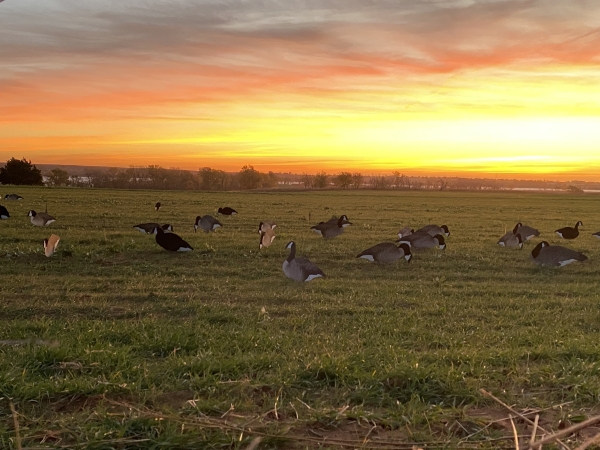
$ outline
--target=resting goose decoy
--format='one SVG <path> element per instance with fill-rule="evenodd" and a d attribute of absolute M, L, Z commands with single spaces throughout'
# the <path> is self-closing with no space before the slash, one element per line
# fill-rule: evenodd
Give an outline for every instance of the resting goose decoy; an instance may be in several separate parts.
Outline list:
<path fill-rule="evenodd" d="M 60 237 L 54 234 L 51 235 L 51 236 L 43 241 L 45 256 L 47 257 L 51 257 L 54 253 L 55 252 L 57 247 L 60 240 Z"/>
<path fill-rule="evenodd" d="M 218 214 L 225 215 L 229 216 L 238 214 L 236 210 L 230 207 L 220 207 L 218 210 Z"/>
<path fill-rule="evenodd" d="M 143 233 L 149 234 L 153 234 L 154 228 L 161 228 L 166 232 L 173 232 L 173 227 L 169 224 L 165 224 L 161 225 L 157 223 L 142 223 L 144 224 L 139 224 L 132 227 Z"/>
<path fill-rule="evenodd" d="M 45 212 L 41 212 L 37 213 L 33 210 L 30 210 L 28 214 L 30 218 L 31 223 L 35 226 L 45 226 L 55 221 L 55 218 Z"/>
<path fill-rule="evenodd" d="M 432 236 L 428 233 L 424 232 L 416 232 L 416 233 L 400 238 L 397 242 L 409 244 L 411 247 L 411 249 L 418 250 L 428 249 L 437 247 L 442 250 L 446 248 L 445 240 L 443 235 L 439 234 Z"/>
<path fill-rule="evenodd" d="M 518 222 L 513 229 L 513 234 L 520 234 L 523 240 L 527 241 L 531 239 L 540 235 L 540 232 L 536 229 L 526 225 L 524 225 L 520 222 Z"/>
<path fill-rule="evenodd" d="M 415 231 L 413 228 L 409 227 L 404 227 L 397 233 L 398 237 L 399 238 L 403 238 L 401 237 L 407 236 L 411 234 L 415 233 Z"/>
<path fill-rule="evenodd" d="M 386 263 L 390 263 L 402 258 L 404 258 L 409 264 L 412 258 L 412 254 L 410 248 L 410 244 L 402 243 L 397 246 L 396 244 L 389 242 L 383 242 L 375 245 L 361 252 L 357 257 L 358 258 L 365 259 L 372 262 Z"/>
<path fill-rule="evenodd" d="M 579 220 L 574 227 L 566 227 L 559 229 L 555 231 L 559 236 L 565 239 L 574 239 L 578 237 L 579 235 L 579 226 L 583 226 L 583 223 Z"/>
<path fill-rule="evenodd" d="M 222 224 L 216 219 L 212 216 L 208 215 L 201 216 L 197 216 L 194 226 L 195 233 L 198 228 L 202 228 L 205 233 L 214 232 L 217 228 L 222 227 Z"/>
<path fill-rule="evenodd" d="M 597 232 L 591 235 L 593 236 L 599 239 L 600 239 L 600 231 L 598 232 Z"/>
<path fill-rule="evenodd" d="M 260 222 L 258 230 L 260 236 L 259 245 L 259 249 L 262 249 L 264 247 L 269 247 L 272 243 L 276 236 L 274 232 L 274 228 L 276 227 L 276 224 L 268 222 Z"/>
<path fill-rule="evenodd" d="M 152 233 L 156 235 L 155 239 L 157 244 L 166 250 L 176 252 L 183 252 L 192 251 L 193 247 L 184 240 L 178 235 L 174 233 L 165 233 L 161 227 L 155 227 Z"/>
<path fill-rule="evenodd" d="M 429 224 L 417 230 L 415 233 L 418 233 L 423 232 L 431 235 L 432 236 L 441 235 L 439 234 L 446 236 L 446 237 L 450 235 L 450 231 L 446 225 L 442 225 L 440 226 L 433 224 Z"/>
<path fill-rule="evenodd" d="M 497 244 L 503 247 L 515 248 L 522 249 L 523 247 L 523 241 L 521 236 L 519 233 L 515 234 L 513 232 L 509 232 L 500 238 Z"/>
<path fill-rule="evenodd" d="M 157 202 L 155 205 L 155 210 L 158 211 L 159 211 L 159 210 L 161 207 L 162 206 L 160 202 Z"/>
<path fill-rule="evenodd" d="M 327 222 L 321 222 L 316 225 L 311 227 L 311 229 L 324 238 L 327 239 L 336 237 L 342 234 L 345 227 L 352 225 L 352 222 L 349 221 L 346 215 L 342 215 L 337 221 L 335 218 L 331 219 Z"/>
<path fill-rule="evenodd" d="M 285 248 L 290 250 L 289 256 L 284 261 L 282 267 L 284 273 L 287 277 L 299 282 L 304 282 L 321 277 L 326 277 L 322 270 L 309 260 L 303 257 L 296 258 L 296 245 L 294 241 L 290 241 Z"/>
<path fill-rule="evenodd" d="M 7 200 L 14 201 L 22 200 L 23 198 L 23 197 L 17 194 L 6 194 L 4 198 Z"/>
<path fill-rule="evenodd" d="M 561 267 L 577 261 L 582 262 L 588 259 L 587 256 L 582 253 L 576 251 L 565 247 L 554 245 L 551 246 L 547 241 L 542 241 L 535 247 L 531 253 L 531 258 L 537 265 L 545 265 Z"/>
<path fill-rule="evenodd" d="M 4 220 L 10 218 L 10 215 L 8 211 L 5 206 L 0 205 L 0 219 Z"/>

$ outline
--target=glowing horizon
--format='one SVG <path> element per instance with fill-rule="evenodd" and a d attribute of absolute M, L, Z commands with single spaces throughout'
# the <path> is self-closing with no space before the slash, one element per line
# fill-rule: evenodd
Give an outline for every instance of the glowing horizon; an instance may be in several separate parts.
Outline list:
<path fill-rule="evenodd" d="M 274 0 L 258 5 L 236 1 L 164 2 L 117 2 L 113 0 L 84 5 L 60 0 L 19 0 L 0 3 L 0 57 L 0 160 L 24 156 L 39 164 L 130 166 L 158 165 L 193 170 L 206 166 L 235 172 L 248 163 L 261 171 L 390 173 L 397 170 L 405 173 L 478 176 L 503 175 L 529 179 L 600 180 L 600 5 L 550 0 L 542 7 L 523 0 L 479 0 L 371 2 L 350 1 L 343 5 L 328 0 L 288 4 Z"/>

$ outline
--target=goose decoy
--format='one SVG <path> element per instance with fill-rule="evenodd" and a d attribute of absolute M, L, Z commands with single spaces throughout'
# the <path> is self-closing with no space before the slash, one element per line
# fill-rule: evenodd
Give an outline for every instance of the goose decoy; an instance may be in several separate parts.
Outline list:
<path fill-rule="evenodd" d="M 28 214 L 30 218 L 31 223 L 35 226 L 45 226 L 55 221 L 55 218 L 45 212 L 36 213 L 34 210 L 30 210 Z"/>
<path fill-rule="evenodd" d="M 540 235 L 540 232 L 536 229 L 526 225 L 524 225 L 520 222 L 518 222 L 513 229 L 513 234 L 520 234 L 523 240 L 527 241 L 531 239 Z"/>
<path fill-rule="evenodd" d="M 412 256 L 409 244 L 402 243 L 397 246 L 393 243 L 389 242 L 384 242 L 371 247 L 361 252 L 357 257 L 358 258 L 366 259 L 371 262 L 390 263 L 395 261 L 404 257 L 407 262 L 411 262 Z"/>
<path fill-rule="evenodd" d="M 597 232 L 591 235 L 593 236 L 599 239 L 600 239 L 600 231 L 598 232 Z"/>
<path fill-rule="evenodd" d="M 260 236 L 259 245 L 259 249 L 262 249 L 264 247 L 269 247 L 275 238 L 276 236 L 274 232 L 274 228 L 276 227 L 276 224 L 268 222 L 260 222 L 258 230 Z"/>
<path fill-rule="evenodd" d="M 565 239 L 574 239 L 578 237 L 579 235 L 579 229 L 578 231 L 579 226 L 583 226 L 583 223 L 579 220 L 574 227 L 566 227 L 559 229 L 555 231 L 559 236 Z"/>
<path fill-rule="evenodd" d="M 4 198 L 7 200 L 14 201 L 22 200 L 23 198 L 23 197 L 17 194 L 6 194 Z"/>
<path fill-rule="evenodd" d="M 409 244 L 411 247 L 411 249 L 418 250 L 427 249 L 437 247 L 442 250 L 446 248 L 445 240 L 443 235 L 439 234 L 432 236 L 426 232 L 416 232 L 412 234 L 401 238 L 397 242 Z"/>
<path fill-rule="evenodd" d="M 316 225 L 311 227 L 311 229 L 324 238 L 329 239 L 341 235 L 345 227 L 353 224 L 349 221 L 346 215 L 342 215 L 337 219 L 331 219 L 326 222 L 321 222 Z"/>
<path fill-rule="evenodd" d="M 161 207 L 162 206 L 160 202 L 157 202 L 155 205 L 155 210 L 158 211 L 159 211 L 159 210 Z"/>
<path fill-rule="evenodd" d="M 165 224 L 161 225 L 157 223 L 142 223 L 144 224 L 139 224 L 132 227 L 143 233 L 149 234 L 153 234 L 154 228 L 160 227 L 161 228 L 166 232 L 173 232 L 173 227 L 169 224 Z"/>
<path fill-rule="evenodd" d="M 155 239 L 157 244 L 166 250 L 176 252 L 183 252 L 192 251 L 193 247 L 184 240 L 178 235 L 174 233 L 167 233 L 160 227 L 155 227 L 152 233 L 156 235 Z"/>
<path fill-rule="evenodd" d="M 450 231 L 446 225 L 439 226 L 434 224 L 429 224 L 417 230 L 415 233 L 419 233 L 422 232 L 432 235 L 430 236 L 435 236 L 441 234 L 447 237 L 448 236 L 450 235 Z"/>
<path fill-rule="evenodd" d="M 225 215 L 229 216 L 238 214 L 236 210 L 230 207 L 220 207 L 218 210 L 218 214 Z"/>
<path fill-rule="evenodd" d="M 202 228 L 206 233 L 213 232 L 218 228 L 223 226 L 220 222 L 212 216 L 208 215 L 201 216 L 197 216 L 194 226 L 195 233 L 198 228 Z"/>
<path fill-rule="evenodd" d="M 503 247 L 515 248 L 522 249 L 523 247 L 523 242 L 522 238 L 520 234 L 515 234 L 512 232 L 508 232 L 498 240 L 497 244 Z"/>
<path fill-rule="evenodd" d="M 5 206 L 0 205 L 0 219 L 4 220 L 10 218 L 10 215 L 8 211 Z"/>
<path fill-rule="evenodd" d="M 51 257 L 54 253 L 55 252 L 57 247 L 60 240 L 60 237 L 54 234 L 51 234 L 49 238 L 43 240 L 45 241 L 43 241 L 45 256 L 47 257 Z"/>
<path fill-rule="evenodd" d="M 565 247 L 554 245 L 551 246 L 547 241 L 542 241 L 535 247 L 531 253 L 531 258 L 537 265 L 545 265 L 561 267 L 577 261 L 582 262 L 588 259 L 587 256 L 582 253 L 576 251 Z"/>
<path fill-rule="evenodd" d="M 397 232 L 398 238 L 403 238 L 401 237 L 406 236 L 414 233 L 415 231 L 413 228 L 409 227 L 403 227 L 398 233 Z"/>
<path fill-rule="evenodd" d="M 296 245 L 294 241 L 290 241 L 285 248 L 290 250 L 289 256 L 284 261 L 282 267 L 284 273 L 287 277 L 299 282 L 309 281 L 315 278 L 326 277 L 322 270 L 317 267 L 316 265 L 306 258 L 302 257 L 296 258 Z"/>

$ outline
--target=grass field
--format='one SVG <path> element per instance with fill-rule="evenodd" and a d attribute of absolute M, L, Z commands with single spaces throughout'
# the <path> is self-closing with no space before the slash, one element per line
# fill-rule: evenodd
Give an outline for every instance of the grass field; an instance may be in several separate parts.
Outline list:
<path fill-rule="evenodd" d="M 27 345 L 0 345 L 0 448 L 86 448 L 97 449 L 246 448 L 257 435 L 263 438 L 259 448 L 347 448 L 410 449 L 415 442 L 426 448 L 516 448 L 506 421 L 492 422 L 509 414 L 478 390 L 484 388 L 520 410 L 543 409 L 541 423 L 553 430 L 593 414 L 600 398 L 600 241 L 590 235 L 600 229 L 600 196 L 496 193 L 380 192 L 205 193 L 32 188 L 6 189 L 23 195 L 23 202 L 0 202 L 9 209 L 12 218 L 0 222 L 0 340 L 32 339 Z M 518 221 L 537 227 L 549 243 L 560 243 L 553 230 L 579 221 L 586 225 L 579 239 L 565 244 L 587 254 L 590 261 L 557 269 L 536 267 L 528 258 L 538 239 L 526 244 L 524 251 L 499 248 L 495 241 Z M 375 243 L 393 239 L 403 225 L 418 227 L 431 222 L 450 226 L 447 250 L 417 253 L 412 262 L 382 267 L 354 257 Z M 296 240 L 299 253 L 310 257 L 329 277 L 301 285 L 286 278 L 281 269 L 287 241 Z M 167 222 L 196 249 L 188 254 L 172 254 L 159 248 L 152 237 L 132 229 L 133 224 L 152 221 Z M 221 219 L 225 226 L 213 234 L 193 233 L 194 218 L 226 205 L 236 208 L 240 215 Z M 344 213 L 354 224 L 340 237 L 327 242 L 308 229 L 310 225 Z M 270 248 L 259 251 L 257 227 L 260 220 L 276 221 L 278 237 Z M 44 229 L 31 226 L 27 210 L 44 210 L 45 204 L 57 221 Z M 43 255 L 42 240 L 53 232 L 61 237 L 58 253 L 49 259 Z M 164 203 L 161 212 L 153 211 L 156 200 Z M 18 443 L 13 417 L 21 425 Z M 518 432 L 525 435 L 528 429 L 517 421 Z"/>

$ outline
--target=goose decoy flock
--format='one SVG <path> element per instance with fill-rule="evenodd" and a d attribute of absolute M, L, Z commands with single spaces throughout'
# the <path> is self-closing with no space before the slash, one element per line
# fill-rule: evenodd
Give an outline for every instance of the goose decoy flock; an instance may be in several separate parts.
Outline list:
<path fill-rule="evenodd" d="M 195 221 L 194 228 L 195 233 L 199 227 L 206 233 L 213 232 L 218 228 L 223 226 L 221 223 L 211 215 L 206 215 L 202 216 L 197 216 Z"/>
<path fill-rule="evenodd" d="M 143 233 L 149 234 L 153 234 L 155 228 L 162 228 L 164 232 L 171 232 L 173 231 L 173 227 L 169 224 L 165 224 L 161 225 L 157 223 L 152 222 L 150 223 L 146 223 L 135 225 L 132 227 Z"/>
<path fill-rule="evenodd" d="M 51 257 L 55 252 L 57 247 L 60 240 L 60 237 L 54 234 L 51 235 L 51 236 L 43 241 L 44 251 L 46 257 Z"/>
<path fill-rule="evenodd" d="M 220 207 L 218 210 L 218 214 L 230 216 L 238 214 L 236 213 L 238 212 L 234 209 L 230 207 Z"/>
<path fill-rule="evenodd" d="M 6 194 L 4 198 L 7 200 L 14 201 L 22 200 L 23 198 L 22 196 L 12 193 L 14 194 Z"/>
<path fill-rule="evenodd" d="M 0 205 L 0 219 L 5 220 L 11 217 L 6 207 Z"/>
<path fill-rule="evenodd" d="M 579 226 L 583 226 L 583 223 L 579 220 L 575 225 L 574 227 L 567 227 L 561 228 L 555 231 L 561 238 L 570 240 L 573 239 L 577 238 L 579 235 Z"/>
<path fill-rule="evenodd" d="M 294 241 L 290 241 L 285 247 L 290 250 L 289 256 L 284 261 L 282 267 L 284 273 L 287 277 L 299 282 L 303 282 L 310 281 L 316 278 L 325 277 L 323 271 L 308 259 L 304 257 L 296 258 L 296 245 Z"/>
<path fill-rule="evenodd" d="M 35 210 L 30 210 L 28 214 L 30 218 L 31 223 L 35 226 L 46 226 L 54 222 L 56 219 L 52 216 L 44 212 L 37 213 Z"/>

